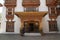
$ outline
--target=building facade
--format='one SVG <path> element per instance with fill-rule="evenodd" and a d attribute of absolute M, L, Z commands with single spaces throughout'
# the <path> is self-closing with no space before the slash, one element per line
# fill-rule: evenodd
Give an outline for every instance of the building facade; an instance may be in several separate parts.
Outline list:
<path fill-rule="evenodd" d="M 29 32 L 33 33 L 31 32 L 36 33 L 42 33 L 40 34 L 47 33 L 60 33 L 60 15 L 59 17 L 60 13 L 59 15 L 60 11 L 60 4 L 59 0 L 58 1 L 56 0 L 22 0 L 24 1 L 20 0 L 4 0 L 3 10 L 2 15 L 1 28 L 0 33 L 9 34 L 18 34 L 22 33 L 22 34 L 26 32 L 31 33 Z M 23 31 L 23 29 L 24 29 L 24 30 Z"/>

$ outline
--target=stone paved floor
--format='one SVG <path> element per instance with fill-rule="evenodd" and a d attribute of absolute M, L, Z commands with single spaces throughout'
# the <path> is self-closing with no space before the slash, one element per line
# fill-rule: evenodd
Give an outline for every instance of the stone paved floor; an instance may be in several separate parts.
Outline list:
<path fill-rule="evenodd" d="M 21 37 L 23 36 L 21 36 L 18 34 L 7 34 L 3 35 L 5 34 L 0 34 L 0 40 L 60 40 L 60 34 L 53 34 L 41 36 L 26 36 L 28 35 Z"/>

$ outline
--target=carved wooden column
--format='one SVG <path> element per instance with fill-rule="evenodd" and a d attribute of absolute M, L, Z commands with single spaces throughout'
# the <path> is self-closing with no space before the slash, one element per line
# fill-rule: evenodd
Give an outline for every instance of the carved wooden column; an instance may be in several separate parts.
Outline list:
<path fill-rule="evenodd" d="M 6 20 L 7 18 L 6 25 L 6 32 L 14 32 L 14 22 L 16 21 L 13 21 L 14 17 L 14 10 L 16 6 L 16 0 L 5 0 L 5 4 L 6 10 Z"/>
<path fill-rule="evenodd" d="M 39 22 L 39 30 L 42 35 L 44 35 L 43 30 L 42 24 L 43 26 L 42 21 L 42 17 Z"/>
<path fill-rule="evenodd" d="M 21 25 L 20 29 L 21 31 L 24 27 L 24 22 L 22 18 L 21 21 Z"/>

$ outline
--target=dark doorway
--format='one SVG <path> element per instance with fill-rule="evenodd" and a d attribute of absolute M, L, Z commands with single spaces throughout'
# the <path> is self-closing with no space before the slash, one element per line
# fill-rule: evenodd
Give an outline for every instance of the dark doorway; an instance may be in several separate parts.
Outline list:
<path fill-rule="evenodd" d="M 24 24 L 25 29 L 24 27 L 25 32 L 30 33 L 39 33 L 39 22 L 37 21 L 31 21 L 33 22 L 30 21 L 25 21 Z"/>
<path fill-rule="evenodd" d="M 34 30 L 34 23 L 29 23 L 29 31 L 33 32 Z"/>

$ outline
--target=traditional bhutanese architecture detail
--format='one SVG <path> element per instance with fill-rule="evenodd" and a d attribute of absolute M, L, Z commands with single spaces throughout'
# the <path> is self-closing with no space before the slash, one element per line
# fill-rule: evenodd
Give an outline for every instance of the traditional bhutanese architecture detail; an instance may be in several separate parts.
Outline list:
<path fill-rule="evenodd" d="M 57 5 L 60 5 L 60 0 L 57 0 L 56 4 L 57 2 Z"/>
<path fill-rule="evenodd" d="M 24 7 L 38 7 L 40 4 L 40 0 L 23 0 L 22 5 Z"/>
<path fill-rule="evenodd" d="M 5 4 L 4 4 L 6 8 L 6 20 L 7 18 L 6 25 L 6 31 L 9 32 L 14 32 L 14 20 L 13 22 L 14 16 L 14 12 L 15 14 L 14 10 L 16 6 L 16 0 L 5 0 Z"/>
<path fill-rule="evenodd" d="M 57 25 L 57 21 L 56 20 L 59 14 L 60 8 L 59 10 L 60 6 L 59 3 L 60 5 L 59 0 L 46 0 L 46 4 L 48 7 L 49 18 L 51 19 L 49 22 L 49 27 L 55 27 L 50 29 L 50 30 L 55 31 L 58 31 Z M 52 29 L 53 29 L 54 30 L 52 30 Z"/>
<path fill-rule="evenodd" d="M 56 6 L 56 4 L 57 0 L 46 0 L 46 5 L 49 6 Z"/>
<path fill-rule="evenodd" d="M 44 0 L 43 0 L 43 3 L 41 4 L 40 4 L 42 1 L 40 2 L 40 0 L 5 0 L 5 3 L 4 3 L 4 8 L 6 8 L 3 10 L 4 11 L 4 14 L 6 12 L 6 15 L 2 16 L 7 19 L 6 20 L 3 20 L 3 22 L 2 22 L 2 29 L 3 29 L 4 26 L 5 26 L 5 23 L 6 23 L 6 32 L 20 33 L 23 37 L 24 33 L 40 33 L 40 34 L 49 33 L 49 32 L 58 32 L 60 29 L 58 30 L 58 27 L 57 26 L 60 26 L 58 21 L 59 21 L 59 18 L 58 17 L 60 15 L 60 0 L 46 0 L 46 6 L 45 6 Z M 2 30 L 2 32 L 5 32 L 5 29 L 4 30 Z M 1 3 L 0 6 L 3 6 Z M 5 9 L 7 9 L 5 10 Z M 47 15 L 45 16 L 45 15 Z M 4 24 L 4 26 L 3 25 Z M 14 24 L 16 24 L 14 25 Z M 48 26 L 50 26 L 48 27 Z M 14 27 L 16 27 L 14 28 Z M 41 6 L 40 6 L 41 5 Z M 47 7 L 46 7 L 47 6 Z M 46 8 L 46 9 L 45 8 Z M 42 9 L 42 10 L 41 10 Z M 48 11 L 48 12 L 47 12 Z M 3 19 L 3 18 L 2 18 Z M 16 19 L 15 18 L 16 18 Z M 57 21 L 58 20 L 58 21 Z M 58 24 L 58 25 L 57 25 Z"/>
<path fill-rule="evenodd" d="M 30 33 L 39 33 L 39 31 L 42 35 L 43 34 L 41 22 L 43 17 L 47 14 L 47 11 L 39 12 L 40 0 L 23 0 L 22 5 L 24 8 L 24 12 L 16 12 L 16 14 L 21 20 L 21 29 L 20 27 L 21 31 L 20 29 L 21 35 L 22 35 L 27 32 Z M 38 30 L 37 31 L 37 29 L 38 29 Z"/>

